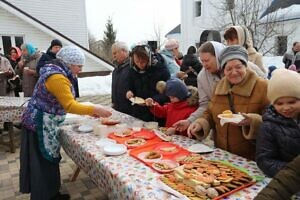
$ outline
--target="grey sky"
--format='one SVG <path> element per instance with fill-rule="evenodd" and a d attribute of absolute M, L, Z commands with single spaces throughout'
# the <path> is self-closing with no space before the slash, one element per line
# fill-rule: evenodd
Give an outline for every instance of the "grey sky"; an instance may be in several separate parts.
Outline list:
<path fill-rule="evenodd" d="M 144 40 L 150 40 L 155 38 L 154 27 L 160 27 L 163 36 L 180 23 L 180 0 L 108 0 L 86 0 L 87 20 L 88 27 L 92 34 L 98 39 L 102 39 L 106 22 L 109 16 L 112 16 L 114 27 L 117 31 L 117 40 L 126 42 L 129 46 L 137 42 Z"/>

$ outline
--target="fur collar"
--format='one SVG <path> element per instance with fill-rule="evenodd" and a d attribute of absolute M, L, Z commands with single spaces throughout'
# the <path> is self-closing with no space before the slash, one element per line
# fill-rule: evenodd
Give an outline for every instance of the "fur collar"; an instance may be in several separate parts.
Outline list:
<path fill-rule="evenodd" d="M 239 84 L 231 86 L 228 80 L 224 77 L 220 80 L 216 87 L 215 92 L 216 95 L 226 95 L 230 93 L 231 92 L 238 95 L 243 96 L 249 97 L 250 96 L 255 85 L 257 80 L 257 77 L 255 73 L 254 72 L 247 69 L 246 75 L 243 81 Z"/>

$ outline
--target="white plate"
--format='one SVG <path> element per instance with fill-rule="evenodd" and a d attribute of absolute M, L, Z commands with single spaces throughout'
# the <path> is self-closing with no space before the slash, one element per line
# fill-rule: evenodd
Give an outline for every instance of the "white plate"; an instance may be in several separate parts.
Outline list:
<path fill-rule="evenodd" d="M 171 141 L 172 139 L 172 137 L 165 134 L 159 130 L 154 130 L 154 132 L 158 137 L 164 141 Z"/>
<path fill-rule="evenodd" d="M 188 150 L 189 151 L 193 153 L 209 153 L 214 151 L 213 149 L 205 145 L 198 143 L 199 144 L 195 144 L 189 147 Z"/>
<path fill-rule="evenodd" d="M 127 147 L 125 145 L 121 144 L 110 144 L 112 145 L 108 145 L 103 148 L 103 153 L 107 155 L 116 156 L 114 155 L 119 155 L 123 154 L 127 152 Z"/>
<path fill-rule="evenodd" d="M 160 160 L 162 161 L 154 162 L 152 165 L 152 167 L 156 170 L 160 172 L 166 173 L 164 172 L 170 172 L 174 170 L 175 168 L 179 166 L 179 163 L 176 162 L 171 160 Z M 158 167 L 156 167 L 155 163 L 160 163 L 168 165 L 170 168 L 171 169 L 163 170 L 165 169 L 161 169 Z"/>
<path fill-rule="evenodd" d="M 100 147 L 104 147 L 108 145 L 116 144 L 116 141 L 108 138 L 103 138 L 97 141 L 96 142 L 95 144 Z"/>
<path fill-rule="evenodd" d="M 237 123 L 241 122 L 244 118 L 243 115 L 239 114 L 233 114 L 233 117 L 232 118 L 224 117 L 223 117 L 221 113 L 220 115 L 219 113 L 218 118 L 220 118 L 220 123 L 222 127 L 225 123 Z"/>
<path fill-rule="evenodd" d="M 161 153 L 159 158 L 152 159 L 148 159 L 144 157 L 150 152 L 143 152 L 139 154 L 138 155 L 137 157 L 142 160 L 146 162 L 157 162 L 161 160 L 162 159 L 162 155 Z"/>
<path fill-rule="evenodd" d="M 78 131 L 86 133 L 91 132 L 93 131 L 93 127 L 89 125 L 81 125 L 78 127 Z"/>

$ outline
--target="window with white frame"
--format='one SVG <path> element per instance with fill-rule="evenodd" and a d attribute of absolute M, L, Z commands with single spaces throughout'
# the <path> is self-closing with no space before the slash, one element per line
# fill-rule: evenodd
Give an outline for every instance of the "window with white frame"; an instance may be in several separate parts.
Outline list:
<path fill-rule="evenodd" d="M 20 35 L 7 35 L 1 34 L 0 37 L 0 48 L 2 48 L 2 52 L 4 55 L 8 55 L 9 53 L 10 48 L 13 46 L 20 47 L 24 42 L 24 36 Z"/>

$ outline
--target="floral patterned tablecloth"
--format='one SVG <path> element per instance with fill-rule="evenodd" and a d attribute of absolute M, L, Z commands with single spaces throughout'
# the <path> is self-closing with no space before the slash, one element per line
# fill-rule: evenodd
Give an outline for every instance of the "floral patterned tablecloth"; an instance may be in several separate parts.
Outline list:
<path fill-rule="evenodd" d="M 0 98 L 0 123 L 7 122 L 11 122 L 20 121 L 22 114 L 25 109 L 30 98 L 26 98 L 22 99 L 18 97 L 14 97 L 2 96 Z"/>
<path fill-rule="evenodd" d="M 98 139 L 100 138 L 92 133 L 77 133 L 72 130 L 72 125 L 61 127 L 61 142 L 62 146 L 66 152 L 81 169 L 85 171 L 95 184 L 108 195 L 109 199 L 124 199 L 152 200 L 157 199 L 161 200 L 166 199 L 179 199 L 174 196 L 161 190 L 157 186 L 157 179 L 160 174 L 157 173 L 139 161 L 128 155 L 128 153 L 118 156 L 106 156 L 102 153 L 102 149 L 95 144 Z M 245 168 L 253 175 L 263 176 L 262 172 L 257 167 L 255 162 L 247 160 L 243 158 L 219 149 L 215 149 L 213 153 L 203 155 L 206 159 L 221 160 L 226 160 L 238 166 Z M 265 177 L 265 179 L 248 188 L 242 190 L 226 198 L 226 199 L 243 200 L 250 200 L 271 180 Z M 173 142 L 182 146 L 187 147 L 197 142 L 197 141 L 181 136 L 173 136 Z M 124 119 L 130 124 L 130 116 Z"/>

